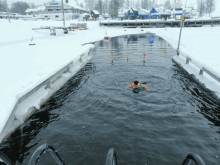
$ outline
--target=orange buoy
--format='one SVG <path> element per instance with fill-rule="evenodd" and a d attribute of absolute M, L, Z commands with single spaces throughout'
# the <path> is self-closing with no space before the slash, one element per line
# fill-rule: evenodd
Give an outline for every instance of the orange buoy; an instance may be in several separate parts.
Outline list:
<path fill-rule="evenodd" d="M 145 30 L 140 30 L 143 31 Z"/>
<path fill-rule="evenodd" d="M 37 45 L 35 44 L 28 44 L 31 45 Z"/>
<path fill-rule="evenodd" d="M 103 38 L 106 40 L 109 40 L 109 37 L 107 36 Z"/>
<path fill-rule="evenodd" d="M 113 58 L 113 52 L 111 50 L 111 55 Z"/>
<path fill-rule="evenodd" d="M 129 59 L 128 54 L 127 56 L 127 62 Z"/>

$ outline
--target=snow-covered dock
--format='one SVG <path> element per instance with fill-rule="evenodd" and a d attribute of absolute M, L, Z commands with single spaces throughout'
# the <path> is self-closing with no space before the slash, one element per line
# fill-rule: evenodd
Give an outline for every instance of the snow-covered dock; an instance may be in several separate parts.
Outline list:
<path fill-rule="evenodd" d="M 162 20 L 156 19 L 154 20 L 150 19 L 148 20 L 132 20 L 114 21 L 103 21 L 99 23 L 101 27 L 102 26 L 115 27 L 115 26 L 126 27 L 133 27 L 133 28 L 137 27 L 146 28 L 163 27 L 180 27 L 181 23 L 181 21 L 172 19 L 173 20 Z M 220 25 L 220 19 L 186 19 L 184 23 L 184 26 L 187 27 L 200 27 L 204 25 L 210 25 L 214 26 L 216 25 Z"/>
<path fill-rule="evenodd" d="M 23 123 L 26 118 L 36 110 L 57 90 L 80 68 L 91 58 L 88 52 L 94 45 L 83 43 L 90 43 L 103 39 L 105 35 L 105 29 L 107 29 L 107 33 L 109 37 L 134 34 L 143 34 L 147 32 L 155 33 L 163 38 L 176 49 L 178 44 L 179 32 L 180 28 L 168 28 L 160 29 L 156 28 L 140 29 L 125 29 L 118 27 L 110 28 L 104 27 L 100 27 L 98 22 L 88 22 L 88 30 L 71 32 L 67 35 L 63 34 L 63 30 L 57 30 L 57 36 L 50 36 L 50 32 L 48 29 L 31 31 L 32 28 L 38 28 L 44 26 L 60 26 L 61 22 L 51 21 L 13 21 L 9 24 L 7 20 L 0 20 L 0 71 L 1 76 L 0 87 L 1 94 L 0 97 L 0 141 L 9 136 L 19 125 Z M 196 60 L 204 66 L 220 74 L 219 54 L 220 32 L 220 27 L 211 27 L 209 24 L 208 27 L 198 28 L 183 28 L 180 51 Z M 28 46 L 32 37 L 34 37 L 35 46 Z M 219 91 L 215 88 L 211 88 L 216 94 L 220 97 Z M 79 23 L 76 21 L 68 21 L 67 26 L 71 23 Z M 80 63 L 80 57 L 84 53 L 84 59 Z M 210 79 L 210 83 L 215 82 Z M 199 74 L 199 71 L 195 73 Z M 203 78 L 206 78 L 204 74 Z"/>

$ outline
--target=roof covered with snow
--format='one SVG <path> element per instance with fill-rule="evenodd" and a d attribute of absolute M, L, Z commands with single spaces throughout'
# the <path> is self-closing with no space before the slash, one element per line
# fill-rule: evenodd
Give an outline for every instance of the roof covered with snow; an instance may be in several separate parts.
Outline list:
<path fill-rule="evenodd" d="M 156 8 L 151 8 L 153 9 L 149 12 L 152 13 L 159 13 L 154 9 Z"/>
<path fill-rule="evenodd" d="M 74 2 L 76 1 L 70 0 L 69 1 L 68 3 L 64 3 L 64 4 L 69 5 L 76 9 L 87 11 L 87 10 L 83 8 L 76 4 L 78 3 Z"/>
<path fill-rule="evenodd" d="M 28 9 L 24 12 L 34 12 L 41 11 L 45 10 L 45 6 L 40 6 L 34 9 Z"/>
<path fill-rule="evenodd" d="M 99 14 L 100 13 L 96 10 L 92 10 L 95 14 Z"/>

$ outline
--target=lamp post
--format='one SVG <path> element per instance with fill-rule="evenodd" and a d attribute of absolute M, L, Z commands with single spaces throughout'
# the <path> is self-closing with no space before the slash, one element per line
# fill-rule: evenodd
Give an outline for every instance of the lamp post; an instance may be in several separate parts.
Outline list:
<path fill-rule="evenodd" d="M 186 10 L 183 10 L 182 12 L 181 21 L 181 25 L 179 39 L 177 51 L 177 55 L 179 55 L 179 49 L 181 36 L 182 30 L 183 25 L 184 27 L 185 14 Z"/>
<path fill-rule="evenodd" d="M 63 25 L 65 28 L 65 20 L 64 7 L 63 0 L 62 1 L 62 5 L 63 17 Z"/>
<path fill-rule="evenodd" d="M 10 22 L 10 18 L 8 8 L 7 0 L 5 0 L 5 4 L 7 9 L 7 13 L 9 22 Z"/>

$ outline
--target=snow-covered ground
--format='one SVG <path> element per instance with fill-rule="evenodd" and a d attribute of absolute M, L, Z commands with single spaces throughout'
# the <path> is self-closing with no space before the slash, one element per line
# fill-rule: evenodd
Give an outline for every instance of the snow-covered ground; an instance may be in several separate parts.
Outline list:
<path fill-rule="evenodd" d="M 12 20 L 12 24 L 5 20 L 0 20 L 0 76 L 1 74 L 0 89 L 1 93 L 0 98 L 0 132 L 1 132 L 13 109 L 18 99 L 26 93 L 41 83 L 71 61 L 78 58 L 84 51 L 89 49 L 91 45 L 82 46 L 81 44 L 104 39 L 106 28 L 109 37 L 130 34 L 137 34 L 149 32 L 155 33 L 166 40 L 176 49 L 178 44 L 179 32 L 180 28 L 152 29 L 149 28 L 142 31 L 138 28 L 134 29 L 125 29 L 117 27 L 108 28 L 106 27 L 99 27 L 99 22 L 88 21 L 88 30 L 82 30 L 70 32 L 66 36 L 62 30 L 57 30 L 57 36 L 50 36 L 49 30 L 30 30 L 33 28 L 38 28 L 42 26 L 62 26 L 62 22 L 58 21 L 30 21 Z M 219 54 L 220 32 L 220 27 L 204 27 L 202 28 L 184 28 L 182 32 L 182 36 L 180 48 L 181 51 L 220 74 L 220 58 Z M 32 37 L 34 37 L 35 46 L 28 46 Z M 74 20 L 66 22 L 67 25 L 79 22 Z"/>

